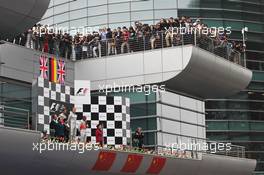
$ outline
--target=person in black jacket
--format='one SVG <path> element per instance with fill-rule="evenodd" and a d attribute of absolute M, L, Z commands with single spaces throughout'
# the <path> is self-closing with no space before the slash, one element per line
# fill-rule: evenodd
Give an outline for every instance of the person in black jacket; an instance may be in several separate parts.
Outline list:
<path fill-rule="evenodd" d="M 138 127 L 134 135 L 133 136 L 133 140 L 134 146 L 139 148 L 143 148 L 144 142 L 143 144 L 144 134 L 142 132 L 142 128 L 139 127 L 139 129 Z"/>
<path fill-rule="evenodd" d="M 64 120 L 63 118 L 59 118 L 59 121 L 56 125 L 55 134 L 60 142 L 64 142 L 65 140 L 65 125 Z"/>
<path fill-rule="evenodd" d="M 50 135 L 52 140 L 55 138 L 53 137 L 57 137 L 56 134 L 56 128 L 58 124 L 58 119 L 56 114 L 52 116 L 52 121 L 50 123 Z"/>

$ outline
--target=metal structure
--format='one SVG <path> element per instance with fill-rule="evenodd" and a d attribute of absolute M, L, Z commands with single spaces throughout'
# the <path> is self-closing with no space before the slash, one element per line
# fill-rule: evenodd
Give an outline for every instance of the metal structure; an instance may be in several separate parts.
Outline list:
<path fill-rule="evenodd" d="M 42 17 L 46 11 L 50 2 L 50 0 L 25 0 L 21 1 L 13 0 L 1 0 L 0 3 L 0 15 L 1 17 L 0 22 L 1 26 L 0 31 L 0 38 L 5 39 L 10 37 L 14 37 L 16 35 L 26 31 L 39 21 Z"/>

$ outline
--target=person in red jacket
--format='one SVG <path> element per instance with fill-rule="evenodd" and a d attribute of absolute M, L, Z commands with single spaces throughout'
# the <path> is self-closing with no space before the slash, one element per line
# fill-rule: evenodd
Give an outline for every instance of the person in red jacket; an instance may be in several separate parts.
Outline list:
<path fill-rule="evenodd" d="M 97 126 L 96 133 L 96 143 L 98 143 L 100 147 L 103 147 L 103 129 L 102 124 L 99 123 Z"/>
<path fill-rule="evenodd" d="M 125 46 L 127 49 L 127 53 L 131 52 L 130 51 L 130 47 L 129 43 L 130 33 L 126 27 L 123 27 L 122 36 L 123 42 L 121 46 L 121 52 L 123 55 L 124 51 Z"/>

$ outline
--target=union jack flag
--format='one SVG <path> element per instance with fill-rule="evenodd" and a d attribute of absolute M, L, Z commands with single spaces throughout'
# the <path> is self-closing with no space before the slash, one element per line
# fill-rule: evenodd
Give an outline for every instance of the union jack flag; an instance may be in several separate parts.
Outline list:
<path fill-rule="evenodd" d="M 65 83 L 65 73 L 66 75 L 65 68 L 65 62 L 63 60 L 59 60 L 58 63 L 58 67 L 57 71 L 58 77 L 58 83 L 63 84 Z"/>
<path fill-rule="evenodd" d="M 43 79 L 48 79 L 48 59 L 45 55 L 41 55 L 39 60 L 40 64 L 40 68 L 39 66 L 40 72 L 40 77 L 45 78 Z"/>

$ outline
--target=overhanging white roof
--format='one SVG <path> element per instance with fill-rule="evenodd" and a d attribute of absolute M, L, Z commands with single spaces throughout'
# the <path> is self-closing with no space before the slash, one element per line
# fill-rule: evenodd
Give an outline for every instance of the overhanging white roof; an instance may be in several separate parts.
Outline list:
<path fill-rule="evenodd" d="M 109 57 L 83 60 L 75 63 L 75 79 L 86 80 L 91 80 L 92 90 L 97 90 L 106 85 L 114 86 L 114 84 L 123 85 L 163 84 L 169 89 L 190 95 L 196 97 L 203 99 L 225 97 L 234 94 L 246 88 L 251 80 L 252 76 L 252 71 L 209 52 L 191 45 L 186 45 L 177 47 L 153 50 L 149 51 L 120 55 Z"/>

